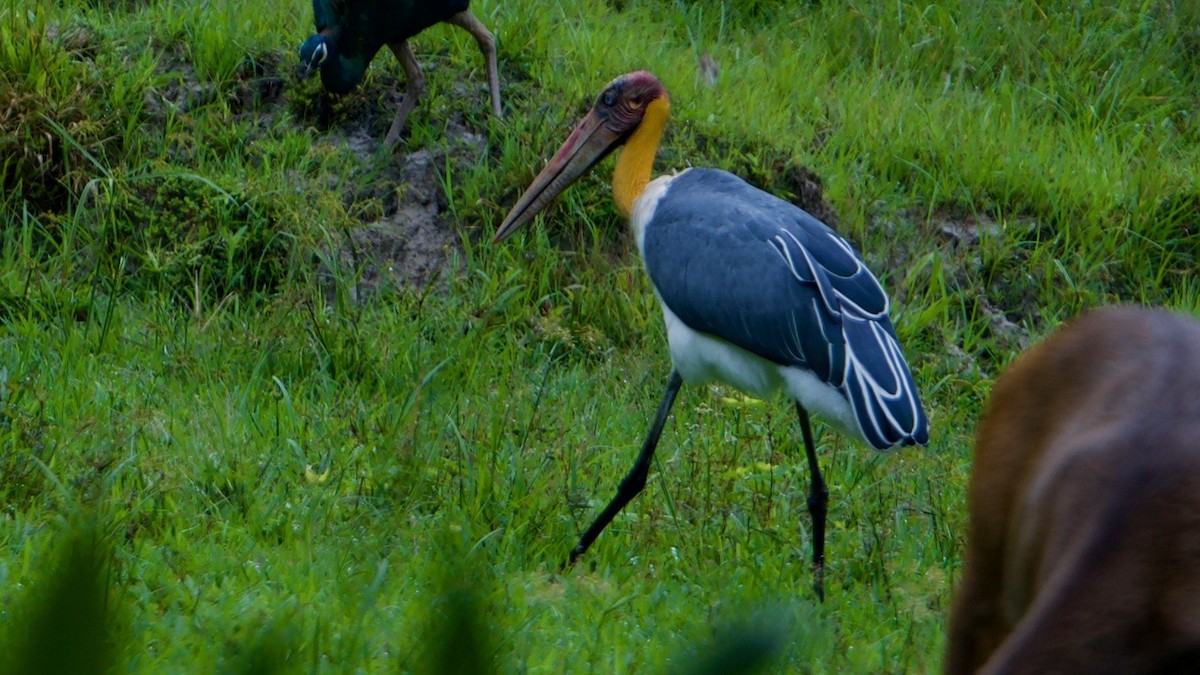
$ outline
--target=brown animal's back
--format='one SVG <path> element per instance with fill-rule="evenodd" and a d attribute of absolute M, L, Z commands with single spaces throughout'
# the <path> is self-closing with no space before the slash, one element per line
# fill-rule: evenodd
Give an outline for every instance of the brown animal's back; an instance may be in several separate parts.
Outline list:
<path fill-rule="evenodd" d="M 1200 647 L 1200 525 L 1200 323 L 1162 310 L 1118 307 L 1094 311 L 1076 320 L 1019 358 L 996 384 L 978 430 L 970 490 L 971 523 L 966 569 L 952 619 L 946 672 L 972 672 L 1008 638 L 986 672 L 1129 672 L 1157 668 L 1143 657 Z M 1142 650 L 1114 650 L 1112 640 L 1139 640 Z M 1154 592 L 1160 588 L 1172 591 L 1161 597 Z"/>

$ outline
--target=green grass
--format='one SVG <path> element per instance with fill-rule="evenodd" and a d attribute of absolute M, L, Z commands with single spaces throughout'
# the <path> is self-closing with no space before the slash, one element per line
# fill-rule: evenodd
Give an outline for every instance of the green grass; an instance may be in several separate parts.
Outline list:
<path fill-rule="evenodd" d="M 21 618 L 59 591 L 41 575 L 79 512 L 96 512 L 105 545 L 117 669 L 139 672 L 240 670 L 276 660 L 299 672 L 425 670 L 453 662 L 440 643 L 447 617 L 475 617 L 484 661 L 498 672 L 681 672 L 718 627 L 767 617 L 787 635 L 779 663 L 792 672 L 924 672 L 938 669 L 947 601 L 960 564 L 971 431 L 993 376 L 1024 346 L 1084 308 L 1120 300 L 1200 310 L 1195 251 L 1200 250 L 1200 10 L 1185 2 L 850 3 L 477 1 L 473 10 L 498 35 L 505 120 L 492 119 L 475 41 L 458 29 L 436 26 L 413 41 L 429 87 L 408 123 L 406 152 L 428 150 L 437 170 L 445 224 L 461 237 L 460 270 L 427 287 L 384 290 L 356 303 L 365 267 L 331 253 L 357 229 L 412 197 L 392 156 L 356 152 L 346 138 L 361 130 L 382 139 L 401 69 L 382 53 L 362 87 L 322 118 L 316 85 L 292 82 L 296 47 L 312 28 L 302 1 L 242 15 L 234 2 L 36 3 L 0 1 L 0 607 L 8 640 L 22 639 Z M 801 194 L 800 167 L 818 174 L 841 231 L 856 243 L 894 297 L 893 317 L 934 425 L 931 446 L 880 456 L 817 425 L 831 498 L 826 603 L 814 603 L 804 496 L 807 483 L 794 416 L 784 401 L 745 403 L 725 388 L 685 387 L 665 432 L 649 485 L 569 575 L 555 569 L 633 461 L 670 370 L 658 308 L 608 193 L 605 170 L 575 186 L 526 233 L 497 248 L 488 239 L 505 212 L 606 82 L 633 68 L 651 68 L 669 88 L 674 106 L 658 169 L 723 166 L 790 198 Z M 717 86 L 706 86 L 696 63 L 705 52 L 721 66 Z M 485 139 L 481 153 L 456 147 L 463 127 Z M 978 226 L 977 243 L 945 235 Z"/>

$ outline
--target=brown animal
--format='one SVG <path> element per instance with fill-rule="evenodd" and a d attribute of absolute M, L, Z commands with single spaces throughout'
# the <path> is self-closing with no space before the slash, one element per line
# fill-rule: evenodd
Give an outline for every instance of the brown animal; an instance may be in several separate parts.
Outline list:
<path fill-rule="evenodd" d="M 969 486 L 970 525 L 964 575 L 952 608 L 944 673 L 1200 673 L 1200 322 L 1162 310 L 1114 306 L 1087 313 L 1020 357 L 995 385 L 977 433 L 974 467 Z"/>

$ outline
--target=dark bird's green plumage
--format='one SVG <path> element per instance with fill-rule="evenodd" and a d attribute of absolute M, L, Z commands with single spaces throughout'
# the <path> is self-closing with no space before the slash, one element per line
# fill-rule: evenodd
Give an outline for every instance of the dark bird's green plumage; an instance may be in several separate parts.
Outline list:
<path fill-rule="evenodd" d="M 338 94 L 348 93 L 361 81 L 367 68 L 380 49 L 386 45 L 396 54 L 407 75 L 408 89 L 385 140 L 389 146 L 395 143 L 406 118 L 424 89 L 424 79 L 406 41 L 436 23 L 449 22 L 464 28 L 476 38 L 487 63 L 490 90 L 494 112 L 499 116 L 501 112 L 494 37 L 468 9 L 468 0 L 312 0 L 316 33 L 307 39 L 300 48 L 300 78 L 304 79 L 319 69 L 326 91 Z"/>

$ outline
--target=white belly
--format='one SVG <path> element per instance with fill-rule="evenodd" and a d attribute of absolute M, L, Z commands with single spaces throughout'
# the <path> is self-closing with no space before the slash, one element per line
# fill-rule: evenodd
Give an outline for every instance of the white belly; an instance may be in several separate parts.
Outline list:
<path fill-rule="evenodd" d="M 781 390 L 807 410 L 818 414 L 824 420 L 850 435 L 861 439 L 862 435 L 849 403 L 842 393 L 805 369 L 780 365 L 720 339 L 691 329 L 660 301 L 663 311 L 673 365 L 686 383 L 699 384 L 716 381 L 732 386 L 750 395 L 764 399 Z"/>
<path fill-rule="evenodd" d="M 757 398 L 766 398 L 783 386 L 784 381 L 777 365 L 745 350 L 713 337 L 696 331 L 687 326 L 663 304 L 663 312 L 673 364 L 685 381 L 692 384 L 699 384 L 716 381 L 725 383 Z"/>

